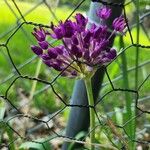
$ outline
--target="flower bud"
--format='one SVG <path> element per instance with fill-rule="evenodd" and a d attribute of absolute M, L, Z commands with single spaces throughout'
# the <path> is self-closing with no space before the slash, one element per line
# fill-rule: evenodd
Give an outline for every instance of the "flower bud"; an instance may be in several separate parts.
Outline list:
<path fill-rule="evenodd" d="M 39 56 L 40 55 L 44 52 L 43 51 L 40 47 L 32 45 L 31 48 L 34 53 Z"/>
<path fill-rule="evenodd" d="M 115 58 L 117 54 L 116 55 L 116 50 L 115 49 L 111 49 L 107 55 L 107 58 L 112 60 L 113 59 Z"/>
<path fill-rule="evenodd" d="M 53 27 L 52 31 L 53 29 L 53 33 L 51 35 L 52 38 L 57 39 L 62 39 L 63 37 L 62 29 L 59 27 Z"/>
<path fill-rule="evenodd" d="M 78 13 L 77 13 L 75 17 L 77 23 L 76 27 L 77 25 L 77 30 L 80 31 L 84 30 L 86 26 L 88 19 L 83 16 L 82 14 Z"/>
<path fill-rule="evenodd" d="M 49 44 L 48 43 L 47 41 L 41 41 L 43 42 L 38 42 L 40 47 L 45 50 L 48 49 Z"/>
<path fill-rule="evenodd" d="M 71 49 L 71 53 L 77 57 L 80 58 L 82 57 L 82 53 L 80 49 L 75 45 L 72 45 Z"/>
<path fill-rule="evenodd" d="M 42 54 L 41 57 L 43 60 L 50 60 L 50 58 L 48 54 Z"/>
<path fill-rule="evenodd" d="M 74 32 L 75 28 L 74 30 L 75 26 L 74 28 L 74 23 L 69 20 L 66 21 L 62 24 L 60 24 L 61 29 L 64 37 L 67 38 L 69 38 L 73 36 Z"/>
<path fill-rule="evenodd" d="M 32 33 L 39 42 L 40 42 L 44 41 L 46 37 L 45 30 L 42 28 L 39 29 L 35 28 L 34 27 L 34 32 L 32 32 Z"/>
<path fill-rule="evenodd" d="M 56 48 L 50 48 L 49 47 L 48 52 L 49 57 L 54 59 L 57 58 L 57 53 L 55 49 Z"/>
<path fill-rule="evenodd" d="M 108 19 L 110 17 L 111 13 L 111 9 L 107 7 L 103 7 L 103 8 L 97 10 L 96 15 L 97 13 L 97 16 L 103 19 Z"/>
<path fill-rule="evenodd" d="M 113 21 L 113 26 L 114 30 L 119 32 L 123 32 L 124 28 L 125 30 L 126 24 L 125 19 L 121 16 L 117 18 Z"/>

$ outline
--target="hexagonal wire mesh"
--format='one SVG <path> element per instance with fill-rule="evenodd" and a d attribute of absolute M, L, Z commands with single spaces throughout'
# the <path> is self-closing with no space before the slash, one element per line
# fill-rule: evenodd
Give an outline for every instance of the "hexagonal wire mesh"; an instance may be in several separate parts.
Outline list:
<path fill-rule="evenodd" d="M 62 131 L 64 127 L 60 122 L 68 108 L 74 107 L 93 108 L 97 119 L 97 124 L 94 128 L 100 131 L 96 128 L 102 127 L 107 138 L 110 129 L 111 134 L 120 140 L 122 144 L 122 150 L 126 143 L 133 142 L 143 145 L 147 145 L 148 150 L 149 138 L 144 136 L 149 136 L 149 116 L 150 112 L 144 104 L 148 105 L 147 101 L 150 99 L 149 93 L 144 91 L 149 87 L 148 83 L 150 74 L 147 69 L 150 62 L 147 56 L 145 60 L 139 58 L 139 51 L 142 56 L 149 52 L 150 46 L 140 43 L 140 41 L 134 43 L 134 33 L 130 30 L 134 30 L 139 23 L 145 36 L 149 42 L 149 37 L 147 29 L 143 24 L 144 21 L 150 14 L 149 12 L 138 12 L 140 16 L 138 24 L 134 22 L 128 23 L 128 17 L 129 13 L 127 13 L 126 7 L 130 5 L 135 5 L 134 1 L 130 1 L 123 4 L 113 3 L 109 3 L 99 0 L 93 0 L 93 2 L 98 2 L 104 5 L 111 5 L 115 7 L 122 7 L 127 26 L 128 33 L 127 38 L 130 38 L 130 43 L 123 46 L 115 60 L 105 67 L 105 73 L 107 78 L 102 85 L 101 95 L 102 95 L 94 106 L 86 105 L 72 105 L 65 99 L 69 99 L 69 97 L 63 89 L 64 84 L 59 84 L 63 71 L 59 74 L 47 69 L 39 69 L 43 71 L 37 71 L 38 65 L 41 64 L 36 58 L 38 58 L 30 54 L 31 52 L 26 51 L 34 41 L 30 35 L 33 27 L 37 27 L 50 28 L 47 22 L 45 26 L 41 20 L 41 23 L 36 23 L 36 21 L 29 21 L 28 15 L 31 15 L 31 18 L 35 16 L 33 12 L 37 9 L 41 11 L 40 7 L 42 4 L 47 14 L 50 13 L 54 20 L 58 23 L 57 13 L 55 13 L 50 4 L 43 0 L 28 7 L 26 2 L 21 6 L 19 1 L 14 0 L 10 1 L 4 0 L 1 5 L 6 5 L 9 12 L 16 19 L 16 23 L 10 22 L 10 26 L 2 28 L 5 31 L 1 31 L 0 38 L 1 41 L 0 46 L 0 57 L 2 61 L 1 66 L 1 91 L 0 95 L 1 101 L 1 116 L 0 120 L 1 128 L 1 149 L 3 148 L 14 149 L 14 147 L 18 147 L 23 143 L 27 141 L 41 145 L 42 149 L 47 149 L 45 145 L 50 142 L 53 146 L 58 143 L 56 139 L 60 138 L 64 141 L 76 142 L 78 143 L 89 144 L 87 141 L 65 136 Z M 125 71 L 129 77 L 134 76 L 133 71 L 135 71 L 135 79 L 137 84 L 135 89 L 133 86 L 123 84 L 122 88 L 120 83 L 116 84 L 116 82 L 122 82 L 124 79 L 124 72 L 121 65 L 121 57 L 125 54 L 129 56 L 128 52 L 133 53 L 131 49 L 137 52 L 135 57 L 134 57 L 136 65 L 131 67 L 127 65 Z M 129 118 L 122 123 L 118 123 L 117 119 L 117 115 L 119 115 L 125 111 L 123 104 L 126 102 L 122 102 L 122 106 L 118 106 L 117 102 L 114 103 L 115 110 L 111 108 L 112 104 L 114 98 L 120 100 L 131 97 L 134 99 L 135 115 Z M 38 112 L 35 110 L 30 111 L 35 105 L 36 102 L 39 108 L 42 103 L 33 101 L 34 98 L 39 97 L 41 101 L 47 95 L 55 99 L 58 107 L 53 109 L 53 111 L 48 114 L 45 110 L 43 105 L 42 111 Z M 139 126 L 141 126 L 142 130 L 137 125 L 136 139 L 132 139 L 127 133 L 126 128 L 133 120 L 139 121 Z M 66 20 L 70 18 L 79 7 L 84 4 L 85 0 L 82 0 L 74 9 L 69 15 Z M 115 75 L 111 69 L 117 65 L 118 70 L 123 70 L 120 74 Z M 25 41 L 26 39 L 26 45 L 24 49 L 18 38 L 21 35 Z M 99 143 L 93 143 L 97 148 L 105 146 Z M 107 97 L 112 96 L 112 102 L 107 103 Z M 140 68 L 143 73 L 141 78 L 138 76 Z M 115 149 L 114 143 L 109 139 L 113 146 L 109 149 Z M 37 140 L 36 137 L 43 138 L 45 140 Z M 55 101 L 54 99 L 49 105 L 51 106 Z M 89 134 L 91 131 L 85 135 L 86 139 Z M 33 91 L 30 94 L 31 86 Z M 128 96 L 123 97 L 123 93 Z M 56 41 L 50 41 L 55 44 Z M 128 79 L 129 81 L 134 82 L 133 80 Z M 34 86 L 38 89 L 35 91 Z M 2 23 L 2 27 L 6 25 Z M 117 96 L 117 92 L 121 94 Z M 19 46 L 15 47 L 16 43 Z M 24 6 L 27 9 L 23 9 Z M 105 98 L 106 104 L 104 101 Z"/>

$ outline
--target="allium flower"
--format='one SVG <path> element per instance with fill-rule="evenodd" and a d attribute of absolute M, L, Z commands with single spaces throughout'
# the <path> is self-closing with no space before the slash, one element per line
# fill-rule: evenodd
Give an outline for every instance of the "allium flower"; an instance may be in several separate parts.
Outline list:
<path fill-rule="evenodd" d="M 114 18 L 113 25 L 114 30 L 118 31 L 119 32 L 123 32 L 124 28 L 125 30 L 126 24 L 125 20 L 121 15 L 119 18 L 118 16 L 115 20 Z"/>
<path fill-rule="evenodd" d="M 116 50 L 109 47 L 110 34 L 107 26 L 102 25 L 98 26 L 93 23 L 91 28 L 87 29 L 86 26 L 88 21 L 89 20 L 79 13 L 75 17 L 75 21 L 68 20 L 64 22 L 61 21 L 57 26 L 51 24 L 51 31 L 44 30 L 43 28 L 35 29 L 34 30 L 33 34 L 37 40 L 39 46 L 31 46 L 31 48 L 35 54 L 39 56 L 47 66 L 51 67 L 58 71 L 63 71 L 62 75 L 67 76 L 72 78 L 77 77 L 84 78 L 84 77 L 93 75 L 97 69 L 97 66 L 103 66 L 107 64 L 113 60 L 116 56 Z M 121 19 L 116 18 L 113 23 L 113 26 L 116 31 L 121 31 L 124 29 L 125 25 Z M 110 14 L 111 10 L 104 7 L 99 14 L 104 18 L 108 18 Z M 49 38 L 54 38 L 52 39 L 60 40 L 59 45 L 53 47 L 48 41 Z"/>
<path fill-rule="evenodd" d="M 102 18 L 103 19 L 108 19 L 110 17 L 111 13 L 111 9 L 107 7 L 103 7 L 103 8 L 97 10 L 96 12 L 98 17 Z"/>

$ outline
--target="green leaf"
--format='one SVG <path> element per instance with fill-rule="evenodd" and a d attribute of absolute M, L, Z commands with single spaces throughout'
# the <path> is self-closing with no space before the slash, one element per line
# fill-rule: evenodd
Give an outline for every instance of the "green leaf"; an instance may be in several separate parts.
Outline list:
<path fill-rule="evenodd" d="M 19 150 L 28 150 L 26 149 L 31 150 L 46 150 L 44 149 L 52 150 L 50 143 L 46 142 L 44 143 L 45 139 L 39 139 L 35 141 L 40 143 L 30 142 L 26 142 L 22 144 L 19 148 Z M 42 143 L 43 141 L 43 145 Z M 44 148 L 43 146 L 44 145 Z"/>
<path fill-rule="evenodd" d="M 75 139 L 80 140 L 84 137 L 85 137 L 86 134 L 87 133 L 82 131 L 78 133 L 75 137 Z M 70 144 L 68 150 L 72 150 L 75 143 L 74 142 Z"/>

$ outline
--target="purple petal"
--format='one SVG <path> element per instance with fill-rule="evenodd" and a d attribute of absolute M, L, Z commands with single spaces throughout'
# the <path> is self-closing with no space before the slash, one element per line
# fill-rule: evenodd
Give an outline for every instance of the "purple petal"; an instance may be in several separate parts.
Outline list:
<path fill-rule="evenodd" d="M 49 57 L 54 59 L 57 58 L 57 53 L 55 49 L 56 48 L 50 48 L 49 47 L 48 52 Z"/>
<path fill-rule="evenodd" d="M 95 58 L 99 56 L 102 50 L 103 49 L 97 49 L 93 51 L 91 55 L 92 58 Z"/>
<path fill-rule="evenodd" d="M 117 54 L 115 49 L 111 49 L 109 53 L 107 54 L 107 58 L 112 59 L 114 59 L 115 58 Z"/>
<path fill-rule="evenodd" d="M 52 38 L 57 39 L 62 39 L 63 37 L 62 29 L 59 27 L 54 27 L 53 29 L 53 33 L 51 35 Z"/>
<path fill-rule="evenodd" d="M 94 23 L 92 24 L 90 30 L 92 34 L 94 31 L 97 27 Z"/>
<path fill-rule="evenodd" d="M 85 60 L 90 61 L 90 55 L 88 50 L 86 50 L 83 57 L 85 58 L 83 59 L 87 59 Z"/>
<path fill-rule="evenodd" d="M 79 44 L 78 40 L 76 36 L 73 36 L 72 38 L 72 42 L 73 44 L 78 45 Z"/>
<path fill-rule="evenodd" d="M 75 31 L 75 27 L 73 22 L 70 20 L 65 21 L 64 23 L 60 24 L 60 27 L 62 31 L 64 37 L 69 38 L 73 36 Z"/>
<path fill-rule="evenodd" d="M 100 41 L 98 47 L 98 49 L 106 50 L 109 43 L 110 42 L 106 39 L 104 39 Z"/>
<path fill-rule="evenodd" d="M 41 57 L 43 60 L 50 60 L 50 58 L 48 54 L 42 54 Z"/>
<path fill-rule="evenodd" d="M 57 59 L 58 60 L 54 60 L 51 66 L 56 70 L 58 71 L 62 71 L 64 69 L 63 62 L 62 61 Z"/>
<path fill-rule="evenodd" d="M 85 35 L 84 40 L 85 43 L 89 43 L 92 35 L 92 33 L 88 30 Z"/>
<path fill-rule="evenodd" d="M 101 26 L 99 27 L 96 29 L 95 29 L 93 37 L 97 39 L 101 36 L 102 28 Z"/>
<path fill-rule="evenodd" d="M 71 50 L 71 54 L 72 54 L 78 57 L 79 58 L 83 57 L 82 56 L 82 53 L 80 49 L 75 45 L 72 45 Z"/>
<path fill-rule="evenodd" d="M 51 67 L 52 64 L 50 60 L 43 60 L 43 61 L 47 66 Z"/>
<path fill-rule="evenodd" d="M 42 28 L 38 29 L 34 28 L 34 32 L 32 32 L 32 33 L 39 42 L 40 42 L 44 41 L 46 37 L 45 30 Z"/>
<path fill-rule="evenodd" d="M 39 56 L 40 55 L 44 52 L 43 51 L 40 47 L 32 45 L 31 48 L 34 53 Z"/>
<path fill-rule="evenodd" d="M 79 26 L 78 30 L 81 31 L 85 29 L 88 19 L 83 16 L 82 14 L 78 13 L 77 13 L 75 17 L 77 24 L 78 28 Z"/>
<path fill-rule="evenodd" d="M 40 47 L 45 50 L 48 49 L 49 44 L 48 43 L 47 41 L 41 41 L 43 42 L 39 42 Z"/>
<path fill-rule="evenodd" d="M 60 55 L 64 54 L 63 53 L 64 46 L 58 46 L 60 47 L 55 47 L 56 52 Z"/>

